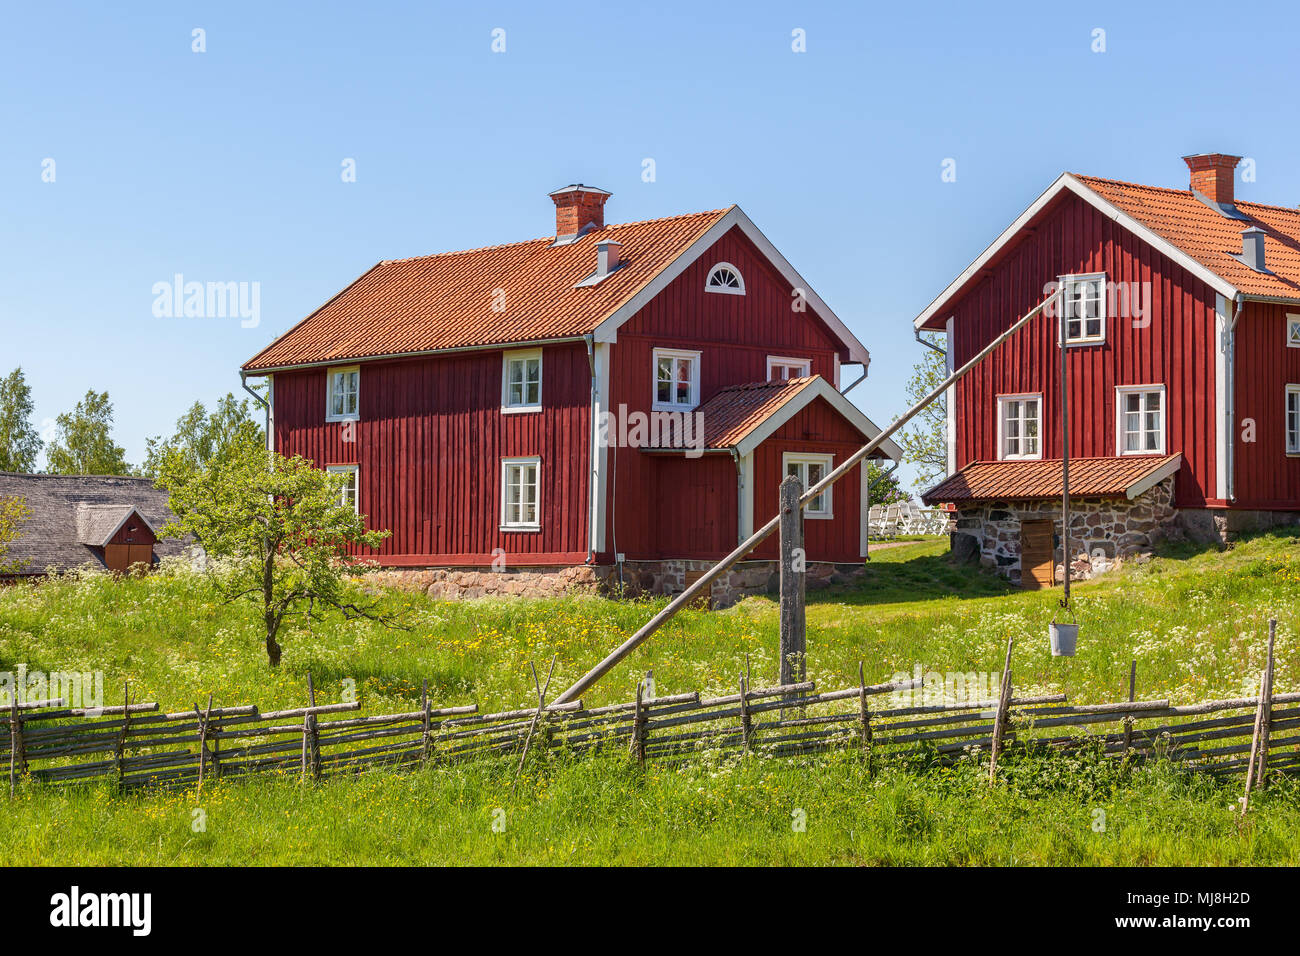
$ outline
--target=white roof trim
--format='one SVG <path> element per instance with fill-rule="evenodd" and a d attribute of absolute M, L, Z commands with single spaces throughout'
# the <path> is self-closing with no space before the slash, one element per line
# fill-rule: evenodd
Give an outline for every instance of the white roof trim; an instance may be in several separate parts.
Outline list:
<path fill-rule="evenodd" d="M 914 321 L 914 328 L 920 329 L 977 274 L 998 251 L 1020 233 L 1024 226 L 1063 191 L 1069 190 L 1144 241 L 1164 254 L 1227 298 L 1234 298 L 1237 294 L 1235 287 L 1171 243 L 1118 208 L 1068 173 L 1064 173 L 1046 190 L 963 271 Z"/>
<path fill-rule="evenodd" d="M 1132 500 L 1154 487 L 1178 471 L 1182 463 L 1182 455 L 1179 453 L 1174 456 L 1173 460 L 1154 470 L 1128 487 L 1125 492 L 1127 499 Z"/>
<path fill-rule="evenodd" d="M 882 431 L 867 416 L 850 401 L 836 390 L 823 378 L 818 376 L 814 381 L 800 390 L 776 410 L 736 445 L 736 452 L 743 457 L 750 454 L 796 414 L 818 397 L 824 398 L 869 440 L 874 439 Z M 902 451 L 893 441 L 888 439 L 876 449 L 896 462 L 902 459 Z"/>
<path fill-rule="evenodd" d="M 870 353 L 866 348 L 738 206 L 734 206 L 699 238 L 614 312 L 595 327 L 594 334 L 596 342 L 617 342 L 617 330 L 734 226 L 739 228 L 792 286 L 804 290 L 806 301 L 849 349 L 850 362 L 869 365 Z"/>

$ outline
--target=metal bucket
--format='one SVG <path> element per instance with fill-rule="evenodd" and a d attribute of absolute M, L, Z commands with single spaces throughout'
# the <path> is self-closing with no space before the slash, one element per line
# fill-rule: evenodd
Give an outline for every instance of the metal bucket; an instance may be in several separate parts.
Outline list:
<path fill-rule="evenodd" d="M 1075 623 L 1062 623 L 1052 622 L 1049 626 L 1049 633 L 1052 656 L 1074 656 L 1079 625 Z"/>

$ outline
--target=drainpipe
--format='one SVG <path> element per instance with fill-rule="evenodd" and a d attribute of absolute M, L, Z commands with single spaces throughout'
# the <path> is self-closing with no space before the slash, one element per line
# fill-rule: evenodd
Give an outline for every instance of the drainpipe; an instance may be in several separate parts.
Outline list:
<path fill-rule="evenodd" d="M 867 376 L 868 372 L 865 362 L 862 366 L 862 374 L 847 386 L 841 390 L 840 394 L 845 395 L 864 380 Z"/>
<path fill-rule="evenodd" d="M 871 480 L 869 476 L 866 485 L 866 500 L 860 505 L 864 510 L 864 514 L 869 514 L 870 502 Z M 882 472 L 877 481 L 883 481 L 895 472 L 901 463 L 895 460 L 890 468 Z M 870 540 L 869 517 L 868 518 L 867 554 L 863 555 L 866 560 L 870 560 Z M 867 462 L 863 462 L 863 467 L 866 467 Z"/>
<path fill-rule="evenodd" d="M 241 388 L 253 397 L 255 401 L 264 408 L 264 429 L 268 450 L 273 450 L 273 437 L 271 433 L 271 412 L 270 403 L 259 393 L 248 385 L 246 372 L 240 369 Z"/>
<path fill-rule="evenodd" d="M 1226 453 L 1227 459 L 1227 497 L 1229 502 L 1235 501 L 1235 448 L 1236 440 L 1235 417 L 1235 329 L 1244 305 L 1244 294 L 1238 293 L 1235 298 L 1234 314 L 1226 329 L 1226 407 L 1227 429 Z"/>
<path fill-rule="evenodd" d="M 598 430 L 596 421 L 597 379 L 594 358 L 594 336 L 589 334 L 583 337 L 586 348 L 590 374 L 590 384 L 589 421 L 592 446 L 589 468 L 588 520 L 591 525 L 588 536 L 589 544 L 585 565 L 594 564 L 594 520 L 595 516 L 596 474 L 595 464 L 597 453 Z"/>
<path fill-rule="evenodd" d="M 914 339 L 920 344 L 937 352 L 942 355 L 947 356 L 947 350 L 938 346 L 922 337 L 920 329 L 914 329 Z"/>
<path fill-rule="evenodd" d="M 745 499 L 744 492 L 744 478 L 742 461 L 737 448 L 731 447 L 730 453 L 736 468 L 737 476 L 737 521 L 738 543 L 744 540 L 744 503 Z"/>

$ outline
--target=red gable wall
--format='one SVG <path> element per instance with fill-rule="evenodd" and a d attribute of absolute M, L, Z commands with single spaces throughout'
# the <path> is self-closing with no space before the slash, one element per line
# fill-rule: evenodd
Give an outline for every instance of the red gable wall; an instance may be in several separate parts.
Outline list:
<path fill-rule="evenodd" d="M 1044 298 L 1044 284 L 1063 274 L 1105 272 L 1109 282 L 1151 282 L 1152 298 L 1146 309 L 1151 323 L 1141 328 L 1128 318 L 1108 317 L 1105 343 L 1072 347 L 1067 352 L 1071 390 L 1071 454 L 1080 458 L 1116 455 L 1115 386 L 1164 383 L 1167 391 L 1167 450 L 1185 455 L 1176 486 L 1177 505 L 1200 506 L 1215 495 L 1214 372 L 1215 367 L 1214 292 L 1200 280 L 1077 197 L 1068 196 L 1042 219 L 953 306 L 955 366 L 959 366 Z M 1061 443 L 1056 320 L 1040 315 L 957 384 L 957 465 L 997 459 L 997 395 L 1042 392 L 1044 457 L 1061 457 Z"/>

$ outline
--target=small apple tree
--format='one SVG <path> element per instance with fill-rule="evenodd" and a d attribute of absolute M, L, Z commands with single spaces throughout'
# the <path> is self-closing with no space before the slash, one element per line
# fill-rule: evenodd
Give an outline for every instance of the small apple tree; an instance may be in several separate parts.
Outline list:
<path fill-rule="evenodd" d="M 367 568 L 348 552 L 352 546 L 378 547 L 391 532 L 365 529 L 365 520 L 343 496 L 346 477 L 319 469 L 303 457 L 283 457 L 250 440 L 237 442 L 226 454 L 199 466 L 175 448 L 164 452 L 158 468 L 158 485 L 167 489 L 176 519 L 163 530 L 169 536 L 193 535 L 213 559 L 212 572 L 219 592 L 227 602 L 246 600 L 258 606 L 265 630 L 265 645 L 271 667 L 279 665 L 282 652 L 278 637 L 286 615 L 301 608 L 311 619 L 319 619 L 322 609 L 335 609 L 347 619 L 366 618 L 391 626 L 397 622 L 374 602 L 355 598 L 344 578 Z"/>

